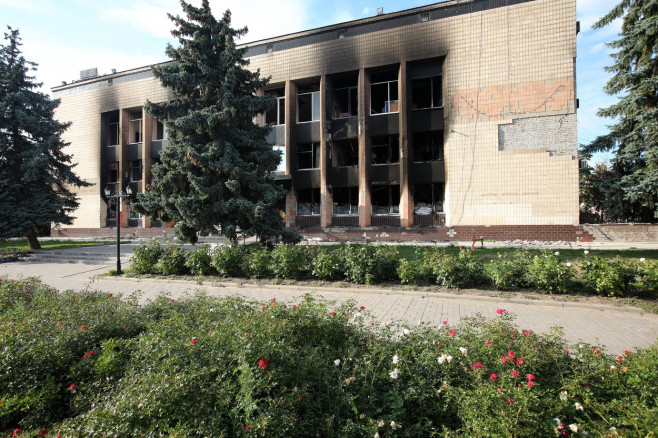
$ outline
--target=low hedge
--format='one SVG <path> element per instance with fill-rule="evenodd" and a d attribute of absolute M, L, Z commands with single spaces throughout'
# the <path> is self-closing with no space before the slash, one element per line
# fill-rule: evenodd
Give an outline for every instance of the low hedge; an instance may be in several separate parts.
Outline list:
<path fill-rule="evenodd" d="M 486 318 L 476 317 L 455 325 L 447 321 L 439 327 L 403 327 L 374 325 L 365 309 L 356 303 L 340 305 L 315 301 L 307 296 L 299 303 L 281 303 L 274 298 L 266 304 L 205 297 L 175 300 L 164 297 L 139 307 L 132 298 L 97 292 L 58 292 L 32 278 L 18 281 L 1 279 L 0 288 L 0 435 L 83 437 L 88 436 L 376 437 L 543 436 L 587 434 L 591 436 L 651 436 L 658 428 L 658 346 L 611 357 L 599 346 L 584 344 L 568 346 L 558 332 L 542 335 L 514 326 L 513 317 L 502 309 Z"/>
<path fill-rule="evenodd" d="M 551 294 L 565 294 L 569 292 L 585 292 L 604 296 L 625 297 L 635 295 L 650 297 L 658 294 L 658 262 L 625 258 L 606 259 L 590 255 L 585 251 L 581 260 L 573 264 L 564 260 L 560 253 L 546 250 L 533 254 L 528 251 L 518 250 L 501 254 L 494 258 L 475 249 L 462 248 L 456 255 L 440 248 L 417 247 L 411 257 L 401 257 L 395 247 L 375 244 L 339 245 L 333 246 L 279 245 L 272 248 L 258 244 L 214 247 L 201 246 L 193 251 L 186 251 L 182 246 L 168 242 L 162 249 L 157 241 L 150 241 L 136 249 L 131 268 L 135 274 L 185 275 L 218 275 L 222 277 L 243 277 L 256 279 L 275 278 L 290 280 L 315 279 L 326 281 L 345 281 L 357 284 L 374 284 L 392 282 L 416 285 L 436 285 L 458 288 L 488 286 L 501 290 L 528 288 Z"/>

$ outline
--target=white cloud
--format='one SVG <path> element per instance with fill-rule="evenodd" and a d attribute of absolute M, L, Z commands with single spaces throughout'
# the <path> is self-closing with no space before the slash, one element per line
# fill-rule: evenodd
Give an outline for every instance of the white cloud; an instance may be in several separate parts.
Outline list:
<path fill-rule="evenodd" d="M 0 6 L 5 7 L 23 10 L 33 13 L 46 13 L 48 14 L 57 9 L 52 1 L 48 0 L 16 1 L 18 0 L 0 0 Z"/>

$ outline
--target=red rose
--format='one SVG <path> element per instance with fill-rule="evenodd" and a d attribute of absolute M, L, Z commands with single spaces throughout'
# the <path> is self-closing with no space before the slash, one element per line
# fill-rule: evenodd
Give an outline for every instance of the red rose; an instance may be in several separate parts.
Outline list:
<path fill-rule="evenodd" d="M 191 342 L 189 343 L 193 345 L 196 344 L 197 341 L 193 339 L 194 340 L 189 341 Z"/>

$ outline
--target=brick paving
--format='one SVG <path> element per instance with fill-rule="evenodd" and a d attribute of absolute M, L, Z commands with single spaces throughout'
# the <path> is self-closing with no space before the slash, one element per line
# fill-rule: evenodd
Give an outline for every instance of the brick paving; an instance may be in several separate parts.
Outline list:
<path fill-rule="evenodd" d="M 565 337 L 570 343 L 585 342 L 604 346 L 607 352 L 617 355 L 626 349 L 645 348 L 655 343 L 658 336 L 658 315 L 644 313 L 638 309 L 564 302 L 512 299 L 442 293 L 440 289 L 435 292 L 392 290 L 353 287 L 349 288 L 315 287 L 224 283 L 200 284 L 180 280 L 146 279 L 140 280 L 97 276 L 113 269 L 113 265 L 93 265 L 58 263 L 15 262 L 0 264 L 0 278 L 40 277 L 42 281 L 59 289 L 91 290 L 138 295 L 141 302 L 145 302 L 161 294 L 176 298 L 201 292 L 211 296 L 226 296 L 239 295 L 251 300 L 264 301 L 276 297 L 279 302 L 295 303 L 305 294 L 310 292 L 319 299 L 340 302 L 352 299 L 359 305 L 364 305 L 372 315 L 373 322 L 381 324 L 387 321 L 415 325 L 422 320 L 424 324 L 439 325 L 444 320 L 454 323 L 465 317 L 480 314 L 493 317 L 496 309 L 503 308 L 516 315 L 516 323 L 520 328 L 531 329 L 539 333 L 546 333 L 554 326 L 562 327 Z"/>

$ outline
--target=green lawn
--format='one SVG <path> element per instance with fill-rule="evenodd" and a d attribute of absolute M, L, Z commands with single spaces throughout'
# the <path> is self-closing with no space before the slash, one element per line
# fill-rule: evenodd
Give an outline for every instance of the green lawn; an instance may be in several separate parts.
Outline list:
<path fill-rule="evenodd" d="M 77 241 L 61 241 L 55 240 L 39 239 L 42 249 L 51 249 L 69 247 L 88 246 L 111 245 L 116 245 L 116 241 L 112 242 L 84 241 L 85 240 Z M 0 250 L 15 249 L 24 252 L 31 252 L 27 239 L 22 239 L 20 240 L 0 240 Z"/>

